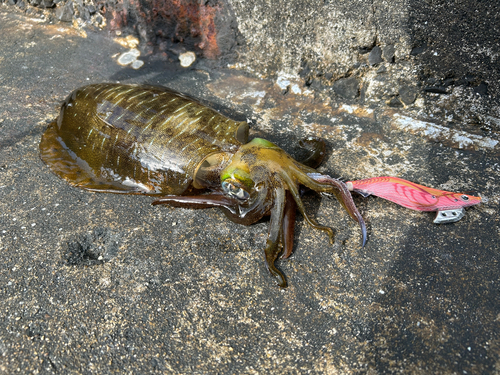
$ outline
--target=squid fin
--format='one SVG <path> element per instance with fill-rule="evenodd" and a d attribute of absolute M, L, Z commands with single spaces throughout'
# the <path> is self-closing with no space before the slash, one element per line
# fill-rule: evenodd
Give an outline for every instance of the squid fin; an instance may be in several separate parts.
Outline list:
<path fill-rule="evenodd" d="M 80 159 L 70 151 L 57 132 L 57 122 L 53 121 L 43 135 L 40 144 L 40 157 L 56 175 L 70 184 L 77 187 L 92 191 L 101 192 L 129 194 L 146 194 L 151 193 L 147 186 L 132 181 L 128 184 L 121 181 L 116 181 L 97 176 L 86 162 Z"/>

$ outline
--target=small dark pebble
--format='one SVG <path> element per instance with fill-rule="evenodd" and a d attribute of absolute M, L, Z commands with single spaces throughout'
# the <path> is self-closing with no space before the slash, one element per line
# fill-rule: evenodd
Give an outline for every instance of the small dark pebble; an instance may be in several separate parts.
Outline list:
<path fill-rule="evenodd" d="M 335 93 L 344 98 L 348 99 L 352 99 L 356 98 L 359 94 L 359 84 L 358 80 L 354 77 L 346 78 L 337 80 L 333 85 L 333 89 Z"/>
<path fill-rule="evenodd" d="M 410 55 L 414 56 L 418 55 L 422 53 L 426 50 L 427 46 L 428 45 L 424 44 L 423 45 L 416 47 L 415 47 L 411 50 Z"/>
<path fill-rule="evenodd" d="M 17 1 L 18 0 L 8 0 L 8 5 L 16 5 Z"/>
<path fill-rule="evenodd" d="M 322 84 L 320 80 L 316 78 L 313 78 L 309 86 L 315 89 L 321 89 L 323 85 Z M 287 89 L 288 91 L 288 88 Z"/>
<path fill-rule="evenodd" d="M 51 8 L 55 6 L 53 0 L 31 0 L 30 3 L 33 7 L 34 6 L 42 8 Z"/>
<path fill-rule="evenodd" d="M 359 47 L 358 50 L 360 54 L 366 54 L 370 52 L 371 51 L 371 47 Z"/>
<path fill-rule="evenodd" d="M 455 79 L 453 78 L 448 78 L 444 80 L 442 85 L 445 87 L 447 87 L 453 85 L 455 83 Z"/>
<path fill-rule="evenodd" d="M 379 74 L 387 72 L 387 69 L 385 65 L 380 66 L 377 70 L 377 74 Z"/>
<path fill-rule="evenodd" d="M 86 21 L 90 20 L 90 13 L 88 9 L 84 6 L 80 6 L 79 4 L 78 9 L 80 17 L 83 21 Z"/>
<path fill-rule="evenodd" d="M 384 47 L 382 51 L 382 55 L 385 61 L 392 63 L 395 61 L 395 49 L 394 45 L 388 45 Z"/>
<path fill-rule="evenodd" d="M 426 92 L 440 94 L 447 94 L 446 87 L 442 86 L 426 86 L 428 87 L 424 87 L 424 91 Z"/>
<path fill-rule="evenodd" d="M 370 65 L 372 66 L 380 63 L 383 61 L 382 58 L 382 51 L 380 47 L 379 46 L 375 46 L 371 51 L 368 58 L 369 64 Z"/>
<path fill-rule="evenodd" d="M 403 105 L 399 98 L 397 96 L 392 98 L 387 102 L 387 104 L 388 106 L 393 107 L 402 107 Z"/>
<path fill-rule="evenodd" d="M 57 19 L 63 22 L 71 22 L 73 15 L 73 5 L 71 1 L 65 5 L 61 7 L 56 9 L 56 15 Z"/>
<path fill-rule="evenodd" d="M 416 99 L 418 91 L 416 87 L 409 86 L 405 86 L 400 88 L 398 92 L 399 92 L 400 99 L 405 105 L 409 105 L 413 103 Z"/>
<path fill-rule="evenodd" d="M 26 9 L 26 3 L 22 0 L 21 0 L 16 3 L 16 4 L 18 8 L 22 10 Z"/>
<path fill-rule="evenodd" d="M 481 84 L 476 87 L 474 87 L 474 92 L 482 96 L 487 95 L 488 89 L 488 85 L 484 82 L 481 83 Z"/>

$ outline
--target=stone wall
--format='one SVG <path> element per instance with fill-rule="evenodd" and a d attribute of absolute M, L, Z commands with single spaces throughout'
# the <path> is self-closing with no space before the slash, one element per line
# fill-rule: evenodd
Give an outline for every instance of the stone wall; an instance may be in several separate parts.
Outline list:
<path fill-rule="evenodd" d="M 500 6 L 498 2 L 464 0 L 451 2 L 444 0 L 425 2 L 414 0 L 355 0 L 351 1 L 285 0 L 208 0 L 162 0 L 1 0 L 31 14 L 44 17 L 48 22 L 71 21 L 78 27 L 100 28 L 136 35 L 141 41 L 140 47 L 149 54 L 163 54 L 165 59 L 192 50 L 200 57 L 210 59 L 212 66 L 237 68 L 263 78 L 274 79 L 287 92 L 292 87 L 298 87 L 300 92 L 312 92 L 319 97 L 371 105 L 386 105 L 390 107 L 404 107 L 416 115 L 470 131 L 487 132 L 500 129 L 500 83 L 499 62 Z"/>
<path fill-rule="evenodd" d="M 498 41 L 500 18 L 500 4 L 493 2 L 459 1 L 451 3 L 445 0 L 429 2 L 405 0 L 381 1 L 362 0 L 345 2 L 321 1 L 256 1 L 250 2 L 231 0 L 231 4 L 238 22 L 238 28 L 245 41 L 237 66 L 271 77 L 285 75 L 317 90 L 332 91 L 345 99 L 356 99 L 363 102 L 381 102 L 391 106 L 412 106 L 426 117 L 439 117 L 441 121 L 459 126 L 463 123 L 489 129 L 500 128 L 500 108 L 499 65 L 500 49 Z"/>

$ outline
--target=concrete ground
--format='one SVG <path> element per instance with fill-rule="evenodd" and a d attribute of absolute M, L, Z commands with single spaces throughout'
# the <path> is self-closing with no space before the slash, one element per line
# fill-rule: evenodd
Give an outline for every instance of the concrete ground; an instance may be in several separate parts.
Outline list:
<path fill-rule="evenodd" d="M 144 66 L 137 70 L 117 65 L 117 55 L 127 50 L 106 33 L 83 32 L 61 24 L 50 25 L 0 7 L 0 263 L 0 373 L 222 373 L 408 373 L 475 374 L 500 372 L 499 218 L 500 138 L 499 133 L 477 134 L 412 117 L 403 107 L 387 107 L 381 104 L 356 105 L 319 97 L 305 88 L 284 90 L 277 83 L 231 69 L 213 69 L 201 60 L 189 68 L 181 68 L 178 62 L 143 56 Z M 38 146 L 42 132 L 58 113 L 59 105 L 72 90 L 91 82 L 122 82 L 161 84 L 203 99 L 232 117 L 245 116 L 253 121 L 253 135 L 265 137 L 293 154 L 298 140 L 311 134 L 326 139 L 328 154 L 320 171 L 350 180 L 390 174 L 443 190 L 478 192 L 486 202 L 467 210 L 465 218 L 454 224 L 434 225 L 432 214 L 411 211 L 381 199 L 354 197 L 368 225 L 368 244 L 360 248 L 360 231 L 337 202 L 311 194 L 305 198 L 307 209 L 321 222 L 336 228 L 336 241 L 333 247 L 323 233 L 313 230 L 299 216 L 293 257 L 277 265 L 287 276 L 289 288 L 279 289 L 264 267 L 262 253 L 269 225 L 266 221 L 247 227 L 232 224 L 217 210 L 186 210 L 150 205 L 153 198 L 92 193 L 71 187 L 51 173 L 39 158 Z"/>

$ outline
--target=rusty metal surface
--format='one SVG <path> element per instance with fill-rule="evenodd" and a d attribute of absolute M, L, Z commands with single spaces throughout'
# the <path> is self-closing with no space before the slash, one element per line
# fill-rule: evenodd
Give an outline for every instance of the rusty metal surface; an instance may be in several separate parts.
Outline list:
<path fill-rule="evenodd" d="M 82 33 L 60 24 L 50 25 L 0 10 L 0 218 L 0 373 L 334 373 L 490 373 L 500 370 L 499 317 L 499 197 L 500 166 L 498 133 L 477 134 L 415 117 L 410 113 L 381 104 L 349 105 L 305 89 L 295 90 L 233 70 L 210 70 L 201 61 L 189 69 L 146 56 L 144 66 L 137 70 L 117 65 L 116 55 L 127 50 L 104 34 Z M 299 219 L 293 257 L 277 264 L 288 277 L 289 289 L 278 290 L 261 261 L 267 230 L 266 221 L 249 227 L 234 225 L 215 209 L 198 211 L 149 206 L 151 199 L 144 197 L 94 194 L 70 187 L 51 173 L 38 157 L 38 142 L 49 121 L 57 115 L 59 104 L 73 89 L 91 82 L 159 83 L 208 101 L 226 114 L 242 113 L 254 121 L 253 134 L 265 137 L 293 153 L 298 139 L 311 134 L 326 139 L 329 154 L 320 170 L 349 180 L 390 174 L 443 190 L 476 191 L 489 200 L 480 206 L 467 209 L 465 218 L 454 224 L 438 226 L 432 223 L 432 214 L 413 212 L 377 198 L 355 198 L 369 226 L 369 240 L 365 248 L 359 248 L 359 231 L 337 202 L 311 195 L 306 198 L 307 209 L 322 222 L 337 229 L 335 246 Z"/>

